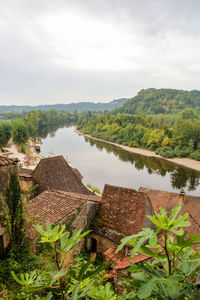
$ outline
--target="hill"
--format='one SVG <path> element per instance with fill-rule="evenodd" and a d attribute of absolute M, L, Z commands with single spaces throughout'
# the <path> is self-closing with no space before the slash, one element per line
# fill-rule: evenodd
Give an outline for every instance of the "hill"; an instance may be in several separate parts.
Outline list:
<path fill-rule="evenodd" d="M 174 89 L 160 89 L 150 88 L 145 90 L 141 90 L 136 96 L 130 99 L 120 108 L 115 110 L 115 112 L 135 114 L 142 112 L 148 114 L 160 114 L 158 113 L 174 114 L 179 112 L 186 108 L 190 108 L 195 110 L 196 112 L 200 113 L 200 91 L 198 90 L 187 91 Z"/>
<path fill-rule="evenodd" d="M 112 101 L 108 103 L 100 103 L 84 102 L 65 104 L 45 105 L 31 106 L 27 105 L 23 106 L 18 106 L 14 105 L 10 106 L 0 106 L 0 114 L 3 113 L 10 113 L 10 112 L 14 113 L 18 113 L 23 111 L 26 112 L 33 110 L 37 110 L 46 111 L 51 110 L 71 112 L 76 111 L 80 112 L 89 111 L 102 111 L 107 110 L 109 111 L 118 108 L 124 104 L 128 99 L 126 98 L 121 98 Z"/>

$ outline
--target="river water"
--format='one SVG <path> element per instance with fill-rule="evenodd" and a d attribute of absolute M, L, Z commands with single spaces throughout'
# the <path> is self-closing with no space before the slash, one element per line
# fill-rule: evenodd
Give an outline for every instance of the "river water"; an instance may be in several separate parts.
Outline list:
<path fill-rule="evenodd" d="M 41 153 L 45 158 L 54 155 L 63 155 L 67 160 L 69 162 L 79 170 L 83 176 L 83 183 L 98 187 L 102 192 L 105 183 L 129 188 L 138 189 L 141 187 L 145 187 L 169 191 L 179 192 L 181 188 L 184 188 L 187 194 L 196 195 L 200 195 L 200 172 L 183 167 L 159 158 L 148 157 L 126 151 L 113 145 L 91 139 L 78 134 L 74 131 L 74 127 L 67 127 L 59 129 L 55 132 L 48 134 L 47 137 L 42 139 Z"/>

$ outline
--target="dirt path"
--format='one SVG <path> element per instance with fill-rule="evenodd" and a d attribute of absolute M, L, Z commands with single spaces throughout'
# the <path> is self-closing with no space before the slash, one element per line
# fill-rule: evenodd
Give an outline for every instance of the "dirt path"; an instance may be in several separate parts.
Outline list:
<path fill-rule="evenodd" d="M 146 156 L 153 157 L 161 158 L 179 165 L 181 165 L 194 170 L 199 171 L 200 171 L 200 161 L 192 160 L 194 159 L 184 158 L 173 158 L 171 159 L 162 157 L 162 156 L 156 154 L 155 152 L 148 150 L 140 148 L 136 148 L 123 145 L 111 142 L 101 139 L 93 137 L 87 134 L 84 134 L 79 131 L 76 129 L 75 128 L 75 132 L 81 135 L 91 138 L 95 140 L 104 142 L 109 144 L 114 145 L 118 147 L 127 151 L 135 153 Z"/>

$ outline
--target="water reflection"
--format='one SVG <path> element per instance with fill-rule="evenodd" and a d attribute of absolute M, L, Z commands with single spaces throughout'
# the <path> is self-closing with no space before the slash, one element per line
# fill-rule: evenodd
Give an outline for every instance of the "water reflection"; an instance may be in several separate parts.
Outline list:
<path fill-rule="evenodd" d="M 148 174 L 156 174 L 165 177 L 168 172 L 170 177 L 171 186 L 176 189 L 179 189 L 187 187 L 188 190 L 191 191 L 195 190 L 199 184 L 200 178 L 200 172 L 181 166 L 175 164 L 163 159 L 153 157 L 149 157 L 134 153 L 126 151 L 113 145 L 86 137 L 84 137 L 85 141 L 90 144 L 93 148 L 95 145 L 101 152 L 104 148 L 107 153 L 114 153 L 120 160 L 125 162 L 129 162 L 138 170 L 142 170 L 146 167 Z"/>
<path fill-rule="evenodd" d="M 42 139 L 43 139 L 47 138 L 48 134 L 51 138 L 54 138 L 57 130 L 60 128 L 63 128 L 67 126 L 63 125 L 63 126 L 59 124 L 53 124 L 55 125 L 47 126 L 39 128 L 38 133 L 39 137 Z"/>

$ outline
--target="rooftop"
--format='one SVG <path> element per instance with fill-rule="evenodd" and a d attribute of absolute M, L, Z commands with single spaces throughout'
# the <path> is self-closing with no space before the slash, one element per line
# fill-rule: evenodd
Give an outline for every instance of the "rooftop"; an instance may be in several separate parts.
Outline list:
<path fill-rule="evenodd" d="M 41 160 L 35 169 L 32 174 L 33 179 L 35 183 L 39 184 L 38 192 L 40 193 L 46 190 L 52 189 L 70 192 L 89 195 L 94 194 L 85 187 L 82 183 L 79 176 L 73 170 L 64 158 L 63 156 L 53 156 L 55 157 L 45 158 Z"/>
<path fill-rule="evenodd" d="M 38 216 L 43 224 L 49 222 L 52 224 L 58 222 L 81 206 L 87 201 L 100 201 L 100 196 L 78 194 L 74 193 L 55 190 L 51 190 L 49 191 L 45 191 L 34 198 L 30 201 L 30 205 L 28 213 L 31 216 Z"/>
<path fill-rule="evenodd" d="M 164 207 L 168 212 L 170 212 L 172 208 L 178 205 L 182 205 L 181 209 L 180 214 L 189 213 L 188 220 L 190 221 L 191 225 L 191 226 L 186 228 L 187 231 L 192 232 L 196 234 L 200 234 L 200 213 L 199 215 L 200 207 L 200 197 L 193 196 L 189 195 L 186 195 L 182 193 L 173 193 L 171 192 L 152 189 L 144 188 L 140 188 L 140 191 L 146 193 L 149 197 L 151 201 L 154 211 L 159 213 L 160 211 L 160 207 Z"/>
<path fill-rule="evenodd" d="M 126 268 L 130 267 L 130 262 L 134 264 L 145 260 L 149 258 L 151 256 L 140 254 L 141 253 L 136 254 L 132 260 L 131 262 L 130 255 L 122 258 L 120 254 L 119 253 L 115 253 L 115 251 L 113 248 L 109 248 L 105 253 L 104 251 L 104 256 L 108 258 L 108 259 L 112 261 L 116 264 L 113 269 L 116 270 L 122 269 L 126 269 Z"/>
<path fill-rule="evenodd" d="M 5 157 L 0 155 L 0 167 L 3 166 L 9 165 L 12 164 L 16 164 L 16 160 Z"/>
<path fill-rule="evenodd" d="M 100 211 L 99 212 L 97 221 L 97 225 L 101 231 L 103 227 L 111 228 L 110 232 L 113 230 L 129 235 L 137 233 L 144 227 L 152 227 L 152 222 L 145 216 L 153 214 L 153 209 L 149 200 L 148 196 L 141 192 L 131 189 L 113 186 L 106 184 L 103 192 Z"/>

